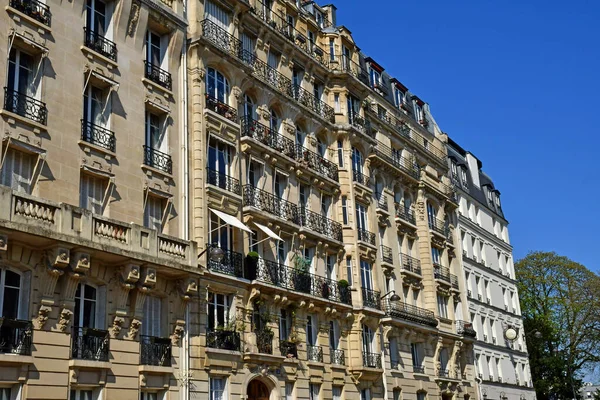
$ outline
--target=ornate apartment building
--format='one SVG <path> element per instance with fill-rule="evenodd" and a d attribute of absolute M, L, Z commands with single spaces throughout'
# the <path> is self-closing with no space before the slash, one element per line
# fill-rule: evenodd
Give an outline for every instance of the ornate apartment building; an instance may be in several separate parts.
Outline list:
<path fill-rule="evenodd" d="M 500 194 L 489 176 L 483 172 L 481 161 L 450 139 L 448 149 L 452 180 L 457 189 L 459 204 L 457 229 L 460 235 L 460 242 L 470 318 L 477 333 L 474 352 L 480 399 L 536 399 L 532 384 L 516 283 L 512 252 L 508 234 L 508 223 L 502 210 Z"/>
<path fill-rule="evenodd" d="M 390 400 L 478 399 L 474 344 L 478 339 L 469 315 L 458 225 L 459 202 L 452 185 L 446 135 L 439 129 L 426 103 L 359 49 L 347 28 L 336 23 L 336 6 L 289 0 L 201 0 L 196 2 L 161 0 L 73 0 L 67 4 L 49 0 L 9 0 L 1 16 L 0 42 L 7 50 L 7 59 L 0 59 L 4 92 L 0 125 L 0 399 L 143 400 L 231 399 Z"/>

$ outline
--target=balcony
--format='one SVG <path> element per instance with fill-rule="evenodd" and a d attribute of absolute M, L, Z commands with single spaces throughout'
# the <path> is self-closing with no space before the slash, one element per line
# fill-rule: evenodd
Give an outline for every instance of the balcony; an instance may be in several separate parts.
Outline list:
<path fill-rule="evenodd" d="M 296 343 L 290 341 L 284 340 L 280 340 L 280 344 L 279 348 L 280 348 L 281 355 L 287 358 L 298 358 L 297 345 Z"/>
<path fill-rule="evenodd" d="M 99 33 L 91 30 L 84 26 L 84 46 L 90 49 L 115 62 L 117 61 L 117 48 L 115 43 L 109 40 Z"/>
<path fill-rule="evenodd" d="M 81 327 L 74 327 L 72 337 L 71 358 L 74 359 L 109 362 L 110 339 L 109 332 L 105 330 Z"/>
<path fill-rule="evenodd" d="M 393 264 L 393 253 L 392 248 L 382 245 L 381 246 L 381 257 L 382 261 L 389 264 Z"/>
<path fill-rule="evenodd" d="M 206 108 L 218 114 L 235 123 L 238 123 L 238 114 L 236 109 L 220 101 L 216 98 L 206 93 Z"/>
<path fill-rule="evenodd" d="M 159 66 L 155 65 L 148 61 L 144 61 L 144 65 L 145 77 L 146 78 L 164 88 L 168 90 L 172 90 L 172 81 L 171 74 L 166 71 L 161 69 Z"/>
<path fill-rule="evenodd" d="M 47 5 L 35 0 L 9 0 L 9 6 L 17 10 L 35 20 L 49 27 L 51 26 L 51 13 L 49 8 Z"/>
<path fill-rule="evenodd" d="M 242 117 L 242 137 L 249 137 L 257 141 L 279 153 L 286 155 L 290 158 L 295 159 L 297 155 L 297 151 L 295 142 L 273 131 L 268 127 L 254 120 L 249 116 Z"/>
<path fill-rule="evenodd" d="M 30 356 L 32 348 L 33 330 L 32 321 L 18 320 L 4 318 L 0 318 L 0 354 L 8 354 Z"/>
<path fill-rule="evenodd" d="M 451 284 L 452 289 L 459 290 L 459 285 L 458 278 L 456 275 L 452 274 L 450 274 L 450 278 Z"/>
<path fill-rule="evenodd" d="M 167 154 L 145 145 L 144 148 L 144 164 L 162 171 L 168 174 L 172 174 L 172 163 L 171 156 Z"/>
<path fill-rule="evenodd" d="M 435 279 L 443 281 L 444 283 L 451 284 L 451 282 L 450 271 L 448 267 L 440 266 L 442 265 L 436 264 L 434 261 L 434 277 Z"/>
<path fill-rule="evenodd" d="M 234 251 L 223 249 L 224 252 L 222 261 L 214 261 L 209 259 L 207 264 L 207 268 L 212 271 L 240 278 L 244 277 L 243 268 L 243 255 L 240 253 Z"/>
<path fill-rule="evenodd" d="M 207 183 L 225 190 L 238 195 L 241 195 L 241 186 L 239 180 L 231 177 L 226 174 L 222 173 L 211 168 L 207 168 Z"/>
<path fill-rule="evenodd" d="M 215 330 L 208 330 L 206 334 L 206 346 L 209 348 L 213 348 L 226 350 L 233 351 L 240 351 L 241 349 L 240 333 L 238 332 L 222 329 L 217 329 Z"/>
<path fill-rule="evenodd" d="M 330 348 L 330 360 L 331 364 L 344 366 L 345 364 L 345 354 L 344 350 L 340 349 L 336 349 Z"/>
<path fill-rule="evenodd" d="M 322 363 L 323 361 L 323 350 L 321 346 L 307 345 L 307 360 L 310 361 L 318 362 Z"/>
<path fill-rule="evenodd" d="M 414 225 L 416 224 L 416 219 L 413 211 L 408 207 L 399 203 L 395 203 L 395 209 L 396 217 L 401 219 Z"/>
<path fill-rule="evenodd" d="M 255 332 L 256 336 L 256 340 L 258 352 L 262 354 L 273 354 L 273 341 L 274 333 L 271 331 L 260 330 Z"/>
<path fill-rule="evenodd" d="M 338 282 L 321 276 L 312 274 L 277 262 L 267 260 L 259 258 L 255 271 L 253 265 L 246 264 L 246 278 L 262 282 L 288 290 L 312 295 L 323 299 L 351 305 L 352 304 L 350 290 L 346 287 L 338 285 Z"/>
<path fill-rule="evenodd" d="M 394 301 L 386 300 L 383 305 L 384 310 L 387 316 L 397 319 L 400 319 L 416 323 L 433 327 L 436 327 L 438 323 L 436 319 L 433 311 L 432 311 L 398 301 Z"/>
<path fill-rule="evenodd" d="M 371 245 L 375 247 L 375 234 L 366 230 L 359 228 L 357 228 L 358 240 Z"/>
<path fill-rule="evenodd" d="M 445 221 L 442 220 L 434 217 L 432 215 L 428 215 L 428 220 L 429 228 L 435 232 L 443 236 L 447 236 L 447 229 Z"/>
<path fill-rule="evenodd" d="M 375 353 L 367 352 L 363 351 L 363 366 L 368 368 L 372 368 L 381 369 L 382 367 L 381 358 L 381 354 L 379 353 Z"/>
<path fill-rule="evenodd" d="M 322 215 L 309 210 L 302 206 L 300 208 L 300 225 L 334 240 L 342 242 L 342 226 L 341 224 Z"/>
<path fill-rule="evenodd" d="M 171 365 L 172 343 L 170 338 L 164 338 L 140 335 L 140 365 L 148 365 L 164 367 L 170 367 Z"/>
<path fill-rule="evenodd" d="M 420 260 L 402 253 L 400 253 L 401 265 L 401 269 L 412 273 L 421 276 L 422 272 L 420 262 Z"/>
<path fill-rule="evenodd" d="M 473 328 L 473 326 L 471 322 L 463 321 L 458 320 L 457 322 L 456 320 L 456 326 L 457 334 L 470 337 L 472 338 L 476 338 L 476 332 Z"/>
<path fill-rule="evenodd" d="M 421 365 L 413 365 L 413 372 L 415 373 L 424 374 L 425 372 L 425 367 Z"/>
<path fill-rule="evenodd" d="M 349 124 L 357 129 L 362 132 L 366 132 L 366 129 L 367 125 L 365 119 L 356 112 L 352 113 L 352 112 L 348 114 L 348 120 Z M 369 136 L 374 136 L 371 132 Z"/>
<path fill-rule="evenodd" d="M 98 146 L 114 153 L 116 150 L 116 140 L 114 132 L 111 131 L 103 127 L 94 124 L 91 122 L 81 119 L 81 140 L 94 145 Z"/>
<path fill-rule="evenodd" d="M 349 57 L 345 55 L 340 54 L 335 56 L 336 59 L 341 61 L 337 66 L 332 69 L 337 70 L 346 73 L 352 76 L 360 82 L 370 87 L 369 80 L 369 75 L 366 69 L 359 64 L 355 62 Z"/>
<path fill-rule="evenodd" d="M 353 182 L 355 182 L 367 187 L 369 186 L 370 178 L 361 172 L 353 170 Z"/>
<path fill-rule="evenodd" d="M 4 91 L 5 95 L 4 104 L 4 109 L 9 112 L 11 112 L 43 125 L 46 125 L 48 112 L 46 106 L 46 104 L 34 98 L 13 90 L 5 86 Z"/>
<path fill-rule="evenodd" d="M 292 89 L 293 97 L 297 102 L 312 111 L 317 114 L 325 120 L 331 123 L 335 123 L 335 112 L 333 108 L 324 102 L 315 97 L 312 93 L 306 90 L 298 85 L 293 85 Z"/>
<path fill-rule="evenodd" d="M 243 205 L 246 206 L 253 207 L 259 210 L 273 215 L 292 223 L 299 225 L 300 221 L 298 207 L 294 204 L 286 200 L 284 200 L 266 191 L 262 190 L 250 185 L 243 185 Z"/>
<path fill-rule="evenodd" d="M 362 292 L 363 306 L 379 310 L 381 309 L 380 300 L 381 295 L 380 292 L 365 288 L 362 288 Z"/>
<path fill-rule="evenodd" d="M 388 206 L 387 197 L 381 193 L 375 193 L 376 203 L 377 210 L 378 209 L 387 212 L 388 210 Z"/>
<path fill-rule="evenodd" d="M 448 369 L 442 368 L 437 371 L 437 377 L 443 379 L 441 380 L 447 379 L 454 380 L 458 379 L 458 377 L 455 373 L 455 372 Z"/>
<path fill-rule="evenodd" d="M 420 170 L 417 164 L 413 161 L 401 156 L 398 151 L 391 148 L 381 142 L 377 141 L 376 145 L 372 148 L 375 155 L 388 164 L 412 178 L 418 180 L 420 176 Z"/>
<path fill-rule="evenodd" d="M 319 174 L 337 182 L 338 182 L 338 166 L 334 163 L 326 159 L 320 155 L 302 146 L 298 145 L 297 147 L 296 158 L 301 164 L 315 171 Z"/>

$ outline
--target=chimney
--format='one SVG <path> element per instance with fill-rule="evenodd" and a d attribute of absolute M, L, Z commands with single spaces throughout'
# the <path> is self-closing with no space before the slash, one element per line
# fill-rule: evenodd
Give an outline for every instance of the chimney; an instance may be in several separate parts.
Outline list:
<path fill-rule="evenodd" d="M 322 6 L 322 9 L 327 13 L 329 21 L 331 22 L 333 28 L 337 26 L 336 15 L 337 8 L 333 4 L 329 4 L 327 5 Z"/>

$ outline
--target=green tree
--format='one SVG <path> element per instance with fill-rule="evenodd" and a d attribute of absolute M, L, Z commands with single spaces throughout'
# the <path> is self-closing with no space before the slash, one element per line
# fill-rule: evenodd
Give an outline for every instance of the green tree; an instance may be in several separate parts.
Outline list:
<path fill-rule="evenodd" d="M 532 252 L 516 263 L 515 268 L 528 349 L 529 353 L 532 378 L 538 400 L 579 398 L 579 391 L 582 386 L 583 371 L 594 368 L 600 359 L 600 277 L 582 265 L 553 252 Z"/>

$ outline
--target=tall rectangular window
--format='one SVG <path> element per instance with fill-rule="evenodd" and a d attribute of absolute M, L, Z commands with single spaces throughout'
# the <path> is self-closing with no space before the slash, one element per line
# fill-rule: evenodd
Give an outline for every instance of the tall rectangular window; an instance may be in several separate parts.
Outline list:
<path fill-rule="evenodd" d="M 414 367 L 422 367 L 422 363 L 421 354 L 422 356 L 421 344 L 419 343 L 411 343 L 411 350 L 412 362 Z"/>
<path fill-rule="evenodd" d="M 93 400 L 94 396 L 93 395 L 93 391 L 91 390 L 77 390 L 72 389 L 70 392 L 69 400 Z M 6 397 L 6 399 L 7 400 L 11 399 L 11 397 Z M 10 396 L 10 390 L 9 388 L 8 393 Z M 0 399 L 4 400 L 5 398 L 3 397 Z M 5 392 L 0 392 L 1 393 L 3 394 Z"/>
<path fill-rule="evenodd" d="M 340 98 L 338 93 L 335 93 L 334 96 L 334 109 L 335 113 L 340 113 L 341 111 L 340 102 Z"/>
<path fill-rule="evenodd" d="M 208 295 L 208 321 L 207 325 L 209 330 L 213 330 L 220 327 L 224 327 L 229 321 L 229 316 L 230 312 L 231 302 L 230 296 L 223 294 L 214 293 L 210 292 Z"/>
<path fill-rule="evenodd" d="M 342 202 L 342 208 L 343 224 L 346 225 L 348 224 L 348 219 L 347 200 L 347 196 L 342 196 L 341 200 Z"/>
<path fill-rule="evenodd" d="M 344 159 L 343 148 L 343 144 L 342 140 L 338 140 L 337 143 L 337 144 L 338 164 L 340 168 L 343 168 L 344 166 Z"/>
<path fill-rule="evenodd" d="M 294 384 L 293 382 L 286 382 L 285 391 L 285 400 L 293 400 Z"/>
<path fill-rule="evenodd" d="M 426 400 L 426 393 L 421 391 L 417 393 L 417 400 Z"/>
<path fill-rule="evenodd" d="M 210 394 L 209 400 L 225 400 L 228 398 L 226 386 L 226 377 L 210 377 L 210 382 L 209 386 Z"/>
<path fill-rule="evenodd" d="M 144 320 L 142 326 L 142 335 L 149 336 L 157 337 L 161 337 L 161 325 L 162 317 L 161 310 L 162 300 L 160 297 L 152 296 L 147 296 L 144 303 Z"/>
<path fill-rule="evenodd" d="M 438 308 L 438 313 L 441 318 L 443 318 L 447 319 L 448 317 L 448 298 L 442 295 L 438 294 L 437 296 Z"/>
<path fill-rule="evenodd" d="M 318 384 L 310 383 L 309 386 L 309 390 L 310 400 L 319 400 L 320 396 L 320 385 Z"/>
<path fill-rule="evenodd" d="M 330 38 L 329 43 L 329 49 L 330 61 L 334 61 L 335 59 L 335 43 L 333 38 Z"/>
<path fill-rule="evenodd" d="M 361 390 L 361 400 L 371 400 L 371 392 L 369 388 L 366 388 Z"/>
<path fill-rule="evenodd" d="M 347 279 L 349 286 L 352 286 L 352 275 L 353 277 L 352 268 L 352 260 L 351 256 L 347 256 L 346 259 L 346 260 Z"/>
<path fill-rule="evenodd" d="M 35 163 L 34 162 L 34 156 L 8 147 L 6 151 L 5 156 L 0 173 L 0 184 L 8 187 L 19 192 L 31 194 L 32 175 Z"/>
<path fill-rule="evenodd" d="M 97 214 L 103 214 L 103 202 L 107 184 L 107 180 L 105 179 L 87 174 L 82 174 L 80 180 L 80 207 Z"/>
<path fill-rule="evenodd" d="M 332 389 L 332 400 L 342 400 L 342 386 L 333 386 Z"/>
<path fill-rule="evenodd" d="M 157 230 L 158 232 L 162 232 L 163 208 L 163 199 L 155 196 L 148 195 L 147 198 L 144 211 L 144 226 L 148 228 Z"/>
<path fill-rule="evenodd" d="M 362 287 L 369 290 L 373 290 L 372 269 L 372 265 L 368 262 L 364 260 L 361 259 L 360 263 L 361 275 L 361 279 Z"/>

